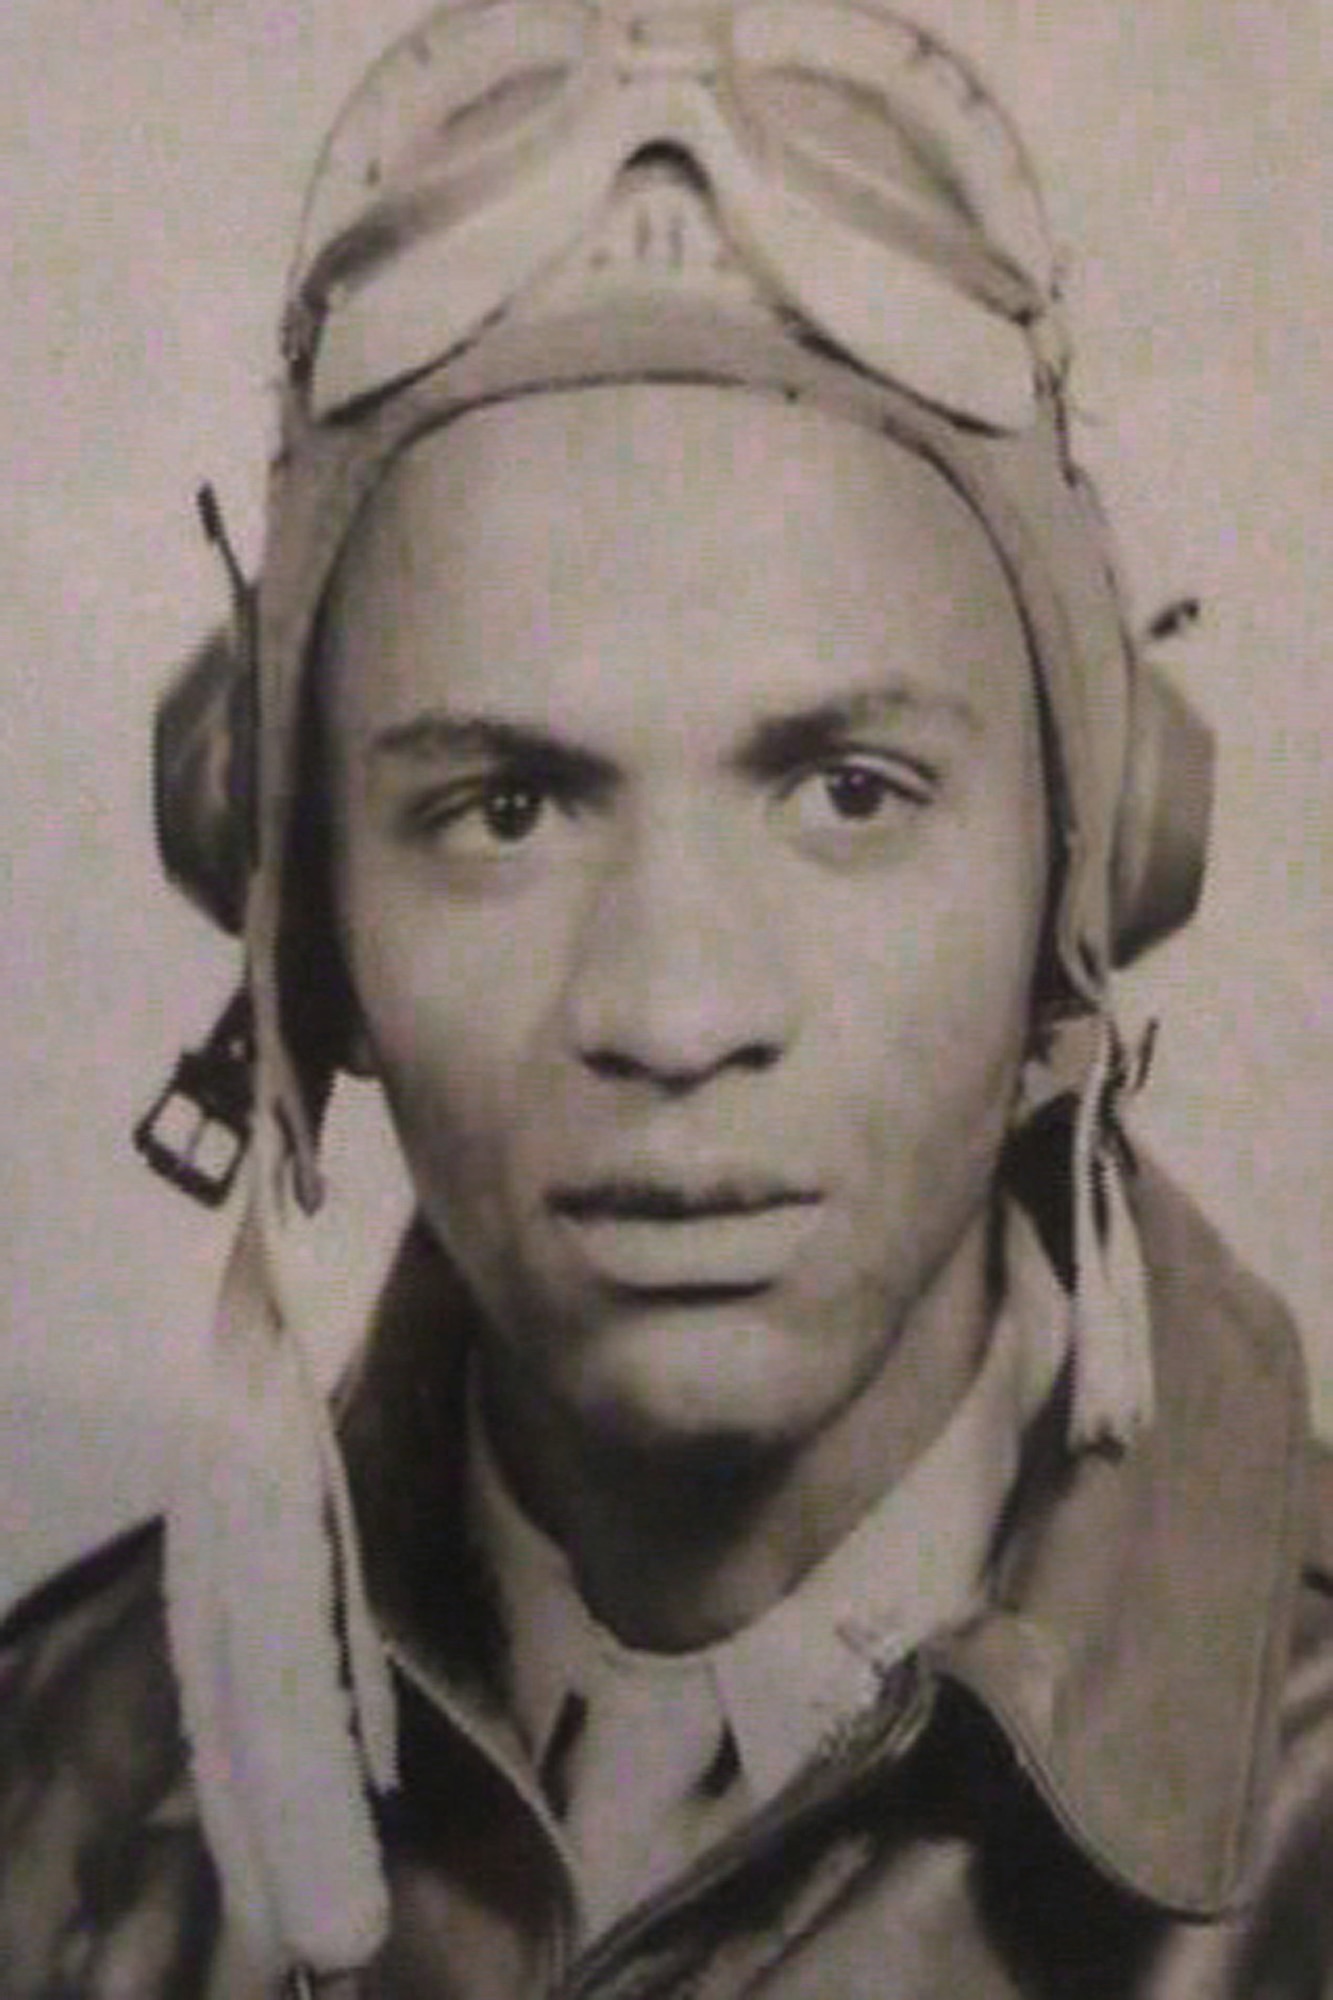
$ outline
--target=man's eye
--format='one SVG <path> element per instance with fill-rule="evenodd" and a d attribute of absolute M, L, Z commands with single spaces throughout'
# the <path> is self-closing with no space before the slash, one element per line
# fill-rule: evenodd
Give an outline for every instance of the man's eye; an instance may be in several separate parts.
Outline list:
<path fill-rule="evenodd" d="M 802 775 L 787 791 L 783 804 L 784 815 L 796 836 L 817 839 L 822 836 L 854 838 L 859 828 L 871 832 L 885 828 L 929 803 L 934 787 L 930 774 L 907 761 L 863 755 L 838 758 Z"/>
<path fill-rule="evenodd" d="M 517 776 L 500 776 L 451 786 L 413 801 L 404 816 L 404 830 L 410 839 L 462 858 L 492 856 L 502 849 L 518 849 L 552 827 L 558 801 L 546 785 Z"/>
<path fill-rule="evenodd" d="M 497 841 L 506 844 L 518 844 L 535 832 L 550 802 L 547 795 L 536 786 L 520 782 L 503 782 L 490 787 L 477 804 L 476 813 L 485 830 Z"/>
<path fill-rule="evenodd" d="M 865 766 L 851 765 L 835 768 L 819 774 L 829 810 L 840 819 L 851 821 L 864 821 L 876 817 L 893 798 L 902 794 L 891 785 L 886 773 Z"/>

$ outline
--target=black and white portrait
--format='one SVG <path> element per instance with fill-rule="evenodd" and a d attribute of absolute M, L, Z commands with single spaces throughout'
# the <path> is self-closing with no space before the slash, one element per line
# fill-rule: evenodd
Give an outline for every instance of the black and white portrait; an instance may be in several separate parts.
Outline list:
<path fill-rule="evenodd" d="M 83 0 L 24 1 L 0 27 L 12 286 L 2 334 L 7 965 L 6 1315 L 0 1333 L 0 2000 L 574 2000 L 928 2000 L 1220 2000 L 1333 1992 L 1333 1334 L 1328 1328 L 1333 946 L 1326 623 L 1329 30 L 1321 0 L 1261 21 L 1242 7 L 1100 1 L 1058 19 L 1006 0 L 449 0 L 447 5 L 128 0 L 114 23 Z"/>

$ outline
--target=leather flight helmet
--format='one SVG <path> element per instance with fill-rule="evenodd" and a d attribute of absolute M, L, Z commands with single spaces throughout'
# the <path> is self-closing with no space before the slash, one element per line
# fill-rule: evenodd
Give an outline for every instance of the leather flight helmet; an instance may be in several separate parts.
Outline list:
<path fill-rule="evenodd" d="M 1034 174 L 1013 127 L 963 61 L 913 24 L 865 0 L 466 0 L 440 9 L 377 64 L 335 126 L 316 173 L 285 298 L 281 443 L 271 472 L 265 557 L 253 589 L 231 559 L 235 616 L 188 660 L 158 708 L 154 761 L 157 834 L 166 873 L 225 930 L 245 935 L 259 1057 L 309 1205 L 316 1201 L 315 1138 L 335 1053 L 324 1026 L 298 1047 L 319 1010 L 310 965 L 336 976 L 332 953 L 303 951 L 295 989 L 288 947 L 307 873 L 290 867 L 302 762 L 302 715 L 321 602 L 355 517 L 398 452 L 474 404 L 601 380 L 693 379 L 810 401 L 883 430 L 934 462 L 980 516 L 1006 567 L 1027 627 L 1047 718 L 1059 886 L 1052 944 L 1069 1006 L 1100 1009 L 1111 974 L 1188 921 L 1202 892 L 1212 791 L 1212 734 L 1130 628 L 1102 511 L 1068 444 L 1068 352 L 1058 274 Z"/>

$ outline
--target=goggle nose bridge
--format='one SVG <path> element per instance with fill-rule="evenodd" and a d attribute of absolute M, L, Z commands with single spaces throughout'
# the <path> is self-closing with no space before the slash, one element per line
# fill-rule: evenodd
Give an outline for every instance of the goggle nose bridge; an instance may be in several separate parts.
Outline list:
<path fill-rule="evenodd" d="M 681 4 L 679 0 L 633 0 L 629 6 L 608 12 L 607 23 L 613 36 L 611 61 L 619 79 L 626 82 L 657 74 L 688 75 L 711 81 L 722 65 L 724 46 L 720 8 L 706 0 L 698 0 L 698 4 Z"/>

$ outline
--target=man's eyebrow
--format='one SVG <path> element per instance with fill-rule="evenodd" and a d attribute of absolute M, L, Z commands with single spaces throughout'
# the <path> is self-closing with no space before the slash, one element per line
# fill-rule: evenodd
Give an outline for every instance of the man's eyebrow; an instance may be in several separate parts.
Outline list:
<path fill-rule="evenodd" d="M 729 762 L 744 775 L 760 778 L 777 777 L 835 751 L 858 733 L 887 726 L 906 714 L 938 719 L 976 735 L 983 726 L 978 709 L 965 697 L 905 680 L 850 689 L 816 703 L 756 721 Z M 617 765 L 606 756 L 542 728 L 494 716 L 430 709 L 380 729 L 372 737 L 367 755 L 374 765 L 386 760 L 410 765 L 461 764 L 473 759 L 506 764 L 578 787 L 610 787 L 620 774 Z"/>
<path fill-rule="evenodd" d="M 380 730 L 370 739 L 369 756 L 374 763 L 386 760 L 424 766 L 480 760 L 517 766 L 532 774 L 554 776 L 574 785 L 607 786 L 616 778 L 616 767 L 605 757 L 543 729 L 486 715 L 460 715 L 440 710 L 429 710 Z"/>
<path fill-rule="evenodd" d="M 975 735 L 982 730 L 982 718 L 976 706 L 965 697 L 905 680 L 855 689 L 786 714 L 764 718 L 756 724 L 735 758 L 736 767 L 748 775 L 761 778 L 776 777 L 839 749 L 860 733 L 885 726 L 904 716 L 923 716 Z"/>

